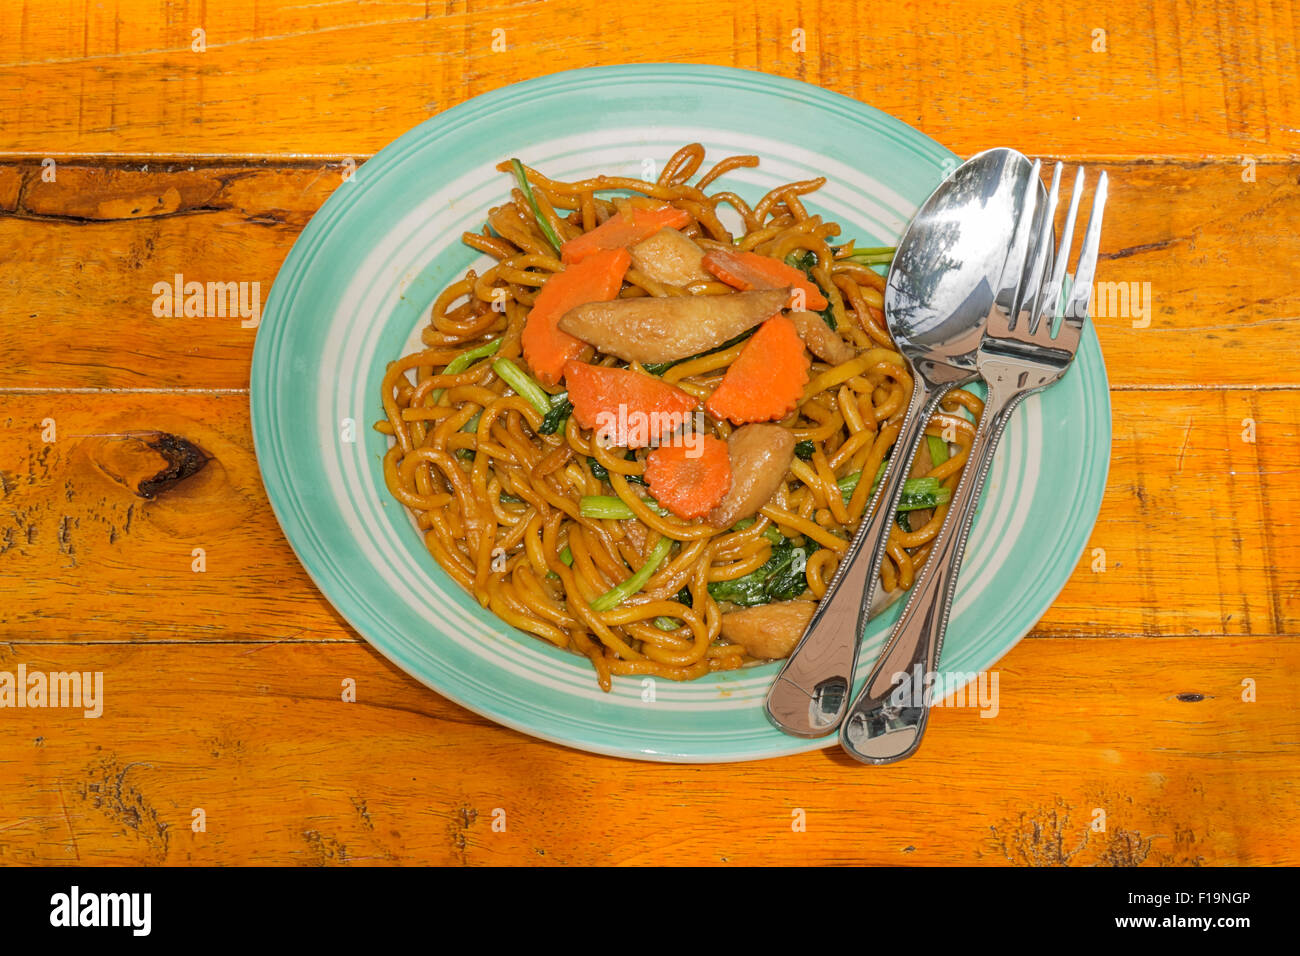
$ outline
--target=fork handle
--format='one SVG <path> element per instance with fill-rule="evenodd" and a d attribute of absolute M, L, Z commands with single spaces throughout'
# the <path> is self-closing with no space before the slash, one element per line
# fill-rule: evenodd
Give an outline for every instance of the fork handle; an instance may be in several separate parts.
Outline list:
<path fill-rule="evenodd" d="M 884 764 L 903 759 L 916 750 L 923 736 L 933 695 L 933 681 L 955 594 L 955 587 L 976 508 L 999 441 L 1012 413 L 1026 393 L 1006 394 L 996 381 L 990 382 L 989 395 L 969 452 L 970 460 L 954 494 L 949 513 L 888 642 L 840 727 L 840 742 L 845 751 L 863 763 Z"/>

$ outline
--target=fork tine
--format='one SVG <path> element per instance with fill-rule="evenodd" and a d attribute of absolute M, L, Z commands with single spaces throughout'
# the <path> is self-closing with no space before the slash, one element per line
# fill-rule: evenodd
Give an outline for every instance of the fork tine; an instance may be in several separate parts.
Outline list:
<path fill-rule="evenodd" d="M 1104 170 L 1099 177 L 1071 293 L 1070 299 L 1064 314 L 1064 321 L 1080 327 L 1087 320 L 1097 260 L 1104 209 L 1107 200 L 1108 184 L 1107 174 Z"/>
<path fill-rule="evenodd" d="M 1050 282 L 1044 292 L 1044 304 L 1049 320 L 1049 326 L 1055 326 L 1057 317 L 1060 313 L 1062 290 L 1073 245 L 1074 229 L 1086 174 L 1081 166 L 1077 171 L 1071 197 L 1071 201 L 1061 235 L 1061 239 Z"/>

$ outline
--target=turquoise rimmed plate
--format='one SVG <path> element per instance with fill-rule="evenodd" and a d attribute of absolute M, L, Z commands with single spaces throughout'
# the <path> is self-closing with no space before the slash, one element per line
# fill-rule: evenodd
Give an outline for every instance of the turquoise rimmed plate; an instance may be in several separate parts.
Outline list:
<path fill-rule="evenodd" d="M 653 178 L 680 145 L 702 141 L 712 161 L 737 152 L 758 154 L 762 165 L 728 175 L 723 182 L 752 202 L 776 184 L 823 175 L 829 181 L 807 204 L 864 246 L 891 245 L 956 158 L 928 137 L 871 107 L 802 83 L 731 68 L 658 64 L 570 71 L 496 90 L 435 116 L 382 150 L 331 196 L 294 244 L 267 300 L 252 362 L 251 405 L 256 450 L 268 496 L 288 539 L 318 587 L 361 635 L 410 675 L 465 707 L 524 733 L 592 752 L 663 761 L 710 762 L 766 758 L 834 745 L 835 736 L 811 742 L 786 736 L 766 721 L 762 701 L 778 665 L 765 665 L 685 683 L 617 678 L 613 692 L 601 693 L 587 661 L 513 629 L 477 604 L 435 564 L 407 513 L 387 492 L 379 466 L 388 440 L 369 426 L 381 417 L 380 384 L 386 363 L 410 350 L 437 294 L 481 257 L 459 242 L 462 231 L 480 229 L 488 208 L 503 201 L 512 182 L 494 166 L 513 155 L 559 180 L 600 173 Z M 1086 543 L 1099 509 L 1109 461 L 1110 417 L 1106 375 L 1092 327 L 1064 381 L 1023 404 L 1002 441 L 970 543 L 940 670 L 970 675 L 993 665 L 1037 622 L 1068 579 Z M 868 628 L 858 677 L 866 672 L 901 608 L 897 605 Z"/>

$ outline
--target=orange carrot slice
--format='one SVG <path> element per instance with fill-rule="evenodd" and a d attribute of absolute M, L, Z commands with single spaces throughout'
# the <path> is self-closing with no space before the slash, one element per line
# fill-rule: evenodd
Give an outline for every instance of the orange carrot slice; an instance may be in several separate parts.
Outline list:
<path fill-rule="evenodd" d="M 809 378 L 810 361 L 793 322 L 783 314 L 767 320 L 749 340 L 705 404 L 705 410 L 717 420 L 730 419 L 735 425 L 781 419 L 796 408 Z"/>
<path fill-rule="evenodd" d="M 665 204 L 657 207 L 626 206 L 624 212 L 617 213 L 596 228 L 564 243 L 561 249 L 561 260 L 566 263 L 581 262 L 600 250 L 622 249 L 648 238 L 664 227 L 681 228 L 690 221 L 689 213 Z"/>
<path fill-rule="evenodd" d="M 580 425 L 596 432 L 597 438 L 609 446 L 633 448 L 648 446 L 681 427 L 690 417 L 697 404 L 695 397 L 650 375 L 632 370 L 591 365 L 572 360 L 564 366 L 564 373 L 574 417 Z"/>
<path fill-rule="evenodd" d="M 630 254 L 624 248 L 597 252 L 585 260 L 551 276 L 543 286 L 528 315 L 521 337 L 524 358 L 538 379 L 548 386 L 555 386 L 562 376 L 565 363 L 577 357 L 585 346 L 583 342 L 558 328 L 559 319 L 574 307 L 594 302 L 611 301 L 617 297 L 625 274 L 631 262 Z"/>
<path fill-rule="evenodd" d="M 786 307 L 804 311 L 819 311 L 825 309 L 829 303 L 815 283 L 809 281 L 803 272 L 772 257 L 750 252 L 735 252 L 723 250 L 712 250 L 703 257 L 703 266 L 724 282 L 742 291 L 791 287 L 795 289 Z M 803 305 L 796 301 L 802 291 Z"/>
<path fill-rule="evenodd" d="M 730 489 L 732 477 L 727 443 L 713 436 L 696 434 L 693 442 L 661 446 L 647 456 L 644 477 L 654 498 L 665 508 L 682 518 L 695 519 L 705 515 L 722 501 Z"/>

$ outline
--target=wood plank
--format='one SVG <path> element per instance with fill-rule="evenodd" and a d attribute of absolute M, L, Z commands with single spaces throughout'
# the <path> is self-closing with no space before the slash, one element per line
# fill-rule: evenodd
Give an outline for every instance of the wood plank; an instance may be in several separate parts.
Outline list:
<path fill-rule="evenodd" d="M 263 305 L 280 266 L 301 229 L 342 179 L 338 167 L 321 164 L 60 164 L 55 182 L 42 182 L 39 163 L 0 164 L 0 243 L 12 251 L 0 267 L 0 367 L 7 368 L 4 387 L 246 388 L 255 332 L 238 317 L 160 318 L 153 315 L 154 284 L 182 275 L 189 281 L 257 283 Z M 1230 163 L 1130 163 L 1104 166 L 1112 182 L 1103 240 L 1096 324 L 1114 386 L 1300 384 L 1300 363 L 1267 361 L 1268 356 L 1294 354 L 1300 294 L 1290 275 L 1300 256 L 1300 234 L 1277 224 L 1300 221 L 1300 162 L 1255 166 L 1253 182 L 1242 181 L 1246 168 Z"/>
<path fill-rule="evenodd" d="M 468 714 L 397 672 L 364 646 L 339 645 L 178 646 L 16 645 L 0 649 L 0 671 L 101 671 L 104 709 L 97 719 L 69 709 L 2 709 L 0 742 L 0 863 L 373 865 L 380 864 L 689 864 L 1294 865 L 1300 861 L 1300 822 L 1296 817 L 1300 639 L 1174 639 L 1159 642 L 1116 639 L 1026 641 L 998 666 L 998 713 L 987 720 L 975 708 L 939 707 L 920 753 L 893 767 L 866 769 L 833 751 L 740 765 L 662 766 L 592 756 L 532 740 Z M 341 680 L 357 680 L 357 703 L 340 701 Z M 1242 701 L 1244 678 L 1255 682 L 1256 702 Z M 204 811 L 204 832 L 193 830 L 195 808 Z"/>
<path fill-rule="evenodd" d="M 40 166 L 8 167 L 9 189 L 0 173 L 0 241 L 18 242 L 22 254 L 0 265 L 0 362 L 7 370 L 5 386 L 66 387 L 247 387 L 255 330 L 229 308 L 225 317 L 155 316 L 155 282 L 173 283 L 179 273 L 186 281 L 255 283 L 263 305 L 279 267 L 301 229 L 342 178 L 324 166 L 271 168 L 191 165 L 57 166 L 55 182 L 43 182 Z"/>
<path fill-rule="evenodd" d="M 310 582 L 285 541 L 264 496 L 253 452 L 245 394 L 21 394 L 0 394 L 0 630 L 5 635 L 40 641 L 354 640 Z M 1042 636 L 1275 636 L 1300 634 L 1300 483 L 1294 481 L 1300 456 L 1300 391 L 1296 390 L 1114 392 L 1114 441 L 1109 483 L 1098 525 L 1066 589 L 1035 631 Z M 171 467 L 177 478 L 154 487 L 152 500 L 140 497 L 141 484 Z M 54 419 L 58 441 L 43 443 L 41 422 Z M 204 548 L 206 571 L 192 572 L 192 549 Z M 1255 443 L 1241 440 L 1246 418 L 1255 421 Z M 199 455 L 207 459 L 202 469 L 186 474 Z M 1095 573 L 1095 547 L 1105 552 Z"/>
<path fill-rule="evenodd" d="M 0 400 L 4 470 L 0 475 L 0 632 L 7 636 L 40 634 L 51 640 L 169 640 L 355 639 L 295 559 L 268 504 L 254 458 L 246 394 L 6 395 Z M 56 442 L 41 441 L 46 419 L 53 419 Z M 169 471 L 177 477 L 152 486 L 143 483 Z M 202 549 L 205 571 L 194 571 L 195 549 Z"/>
<path fill-rule="evenodd" d="M 573 0 L 534 3 L 485 2 L 334 4 L 232 0 L 219 4 L 123 0 L 113 6 L 22 0 L 1 40 L 0 152 L 12 154 L 315 154 L 365 156 L 431 115 L 483 92 L 569 67 L 668 60 L 731 65 L 808 81 L 888 111 L 965 154 L 1008 139 L 1033 152 L 1058 151 L 1096 156 L 1293 156 L 1300 148 L 1300 72 L 1294 68 L 1300 37 L 1293 8 L 1286 0 L 1258 0 L 1226 6 L 1167 0 L 1136 4 L 1116 0 L 1028 13 L 1015 0 L 973 0 L 960 6 L 884 5 L 864 16 L 852 5 L 724 1 L 703 18 L 688 0 L 664 0 L 654 11 L 653 42 L 648 42 L 645 9 Z M 194 52 L 197 28 L 205 29 L 204 52 Z"/>
<path fill-rule="evenodd" d="M 1113 392 L 1113 456 L 1100 517 L 1074 575 L 1037 630 L 1049 634 L 1239 635 L 1300 633 L 1300 498 L 1293 486 L 1300 471 L 1300 393 L 1288 389 L 1196 392 L 1135 391 Z"/>

